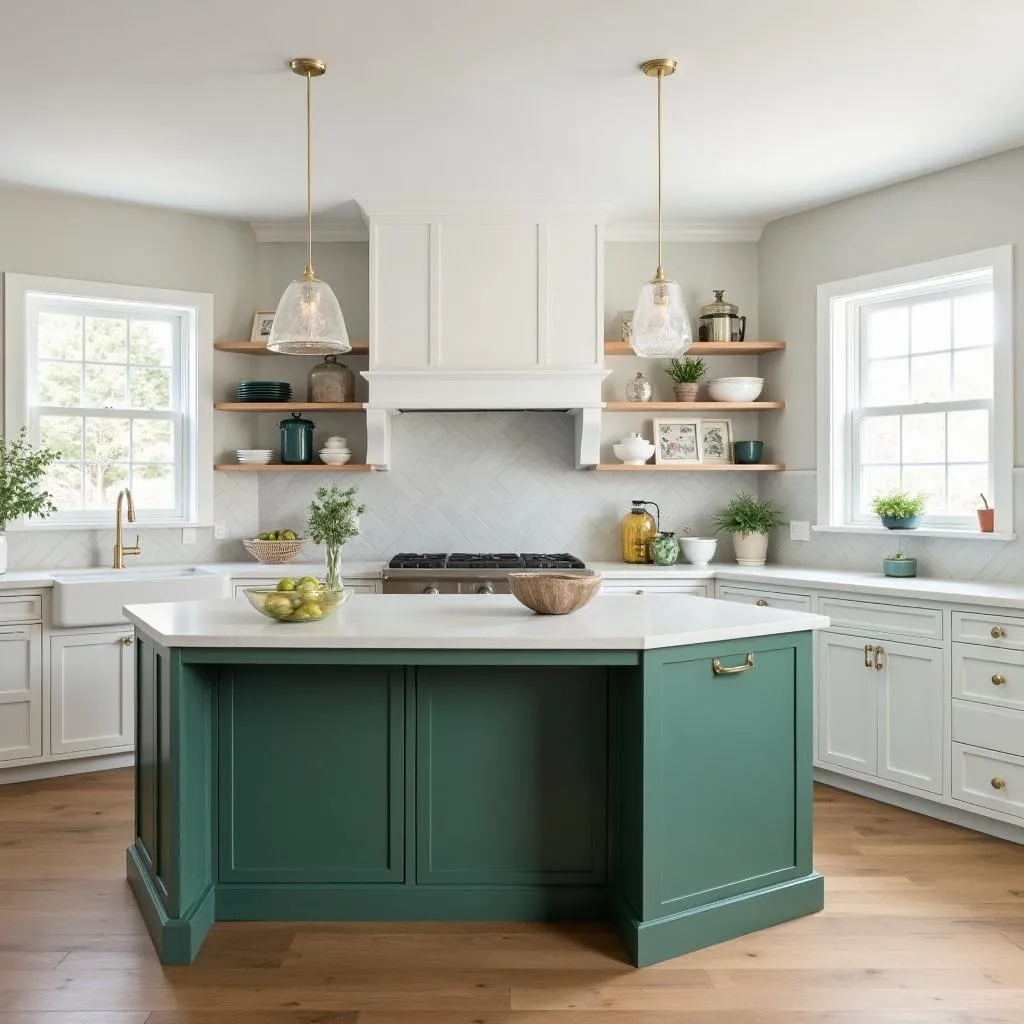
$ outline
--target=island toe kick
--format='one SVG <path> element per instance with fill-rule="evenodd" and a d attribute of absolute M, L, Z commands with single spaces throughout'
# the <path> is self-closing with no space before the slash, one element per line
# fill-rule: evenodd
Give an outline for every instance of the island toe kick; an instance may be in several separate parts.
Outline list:
<path fill-rule="evenodd" d="M 126 856 L 129 881 L 163 964 L 191 963 L 215 920 L 613 920 L 634 965 L 647 965 L 823 908 L 823 886 L 811 859 L 811 633 L 807 631 L 651 650 L 333 650 L 162 647 L 138 628 L 137 663 L 136 837 Z"/>

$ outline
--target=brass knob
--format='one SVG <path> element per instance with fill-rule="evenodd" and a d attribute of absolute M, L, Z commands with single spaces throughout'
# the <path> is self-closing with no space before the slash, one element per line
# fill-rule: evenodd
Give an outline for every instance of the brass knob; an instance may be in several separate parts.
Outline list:
<path fill-rule="evenodd" d="M 996 672 L 991 678 L 992 684 L 997 686 L 1004 685 L 1006 681 L 1004 676 Z"/>
<path fill-rule="evenodd" d="M 135 637 L 132 635 L 126 635 L 121 638 L 121 643 L 125 646 L 132 646 L 135 642 Z"/>
<path fill-rule="evenodd" d="M 635 591 L 636 596 L 640 596 L 644 595 L 645 591 L 644 589 L 640 588 Z"/>
<path fill-rule="evenodd" d="M 1005 780 L 998 776 L 991 779 L 991 784 L 992 788 L 999 790 L 1003 790 L 1006 788 L 1006 784 Z"/>
<path fill-rule="evenodd" d="M 991 630 L 991 637 L 997 639 L 1004 637 L 1004 631 L 1002 627 L 998 626 L 994 626 Z"/>
<path fill-rule="evenodd" d="M 767 600 L 763 599 L 759 599 L 755 602 L 757 607 L 758 606 L 764 607 L 768 605 Z"/>

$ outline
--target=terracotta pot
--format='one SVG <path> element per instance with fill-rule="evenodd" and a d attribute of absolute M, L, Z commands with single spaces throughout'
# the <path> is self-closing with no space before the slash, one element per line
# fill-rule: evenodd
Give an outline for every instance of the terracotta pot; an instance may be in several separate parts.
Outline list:
<path fill-rule="evenodd" d="M 994 532 L 994 523 L 995 509 L 991 508 L 979 509 L 977 511 L 980 532 L 986 533 L 990 533 Z"/>
<path fill-rule="evenodd" d="M 768 535 L 757 533 L 748 534 L 734 533 L 732 537 L 737 564 L 751 566 L 760 566 L 765 564 L 767 555 Z"/>
<path fill-rule="evenodd" d="M 700 386 L 699 383 L 676 383 L 673 388 L 677 401 L 682 402 L 693 402 L 697 401 Z"/>

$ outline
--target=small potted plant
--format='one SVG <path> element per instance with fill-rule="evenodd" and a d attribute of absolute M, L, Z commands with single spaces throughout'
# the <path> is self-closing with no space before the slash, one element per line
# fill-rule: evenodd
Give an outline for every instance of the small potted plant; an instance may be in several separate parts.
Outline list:
<path fill-rule="evenodd" d="M 976 509 L 979 522 L 979 528 L 981 533 L 994 533 L 995 509 L 990 506 L 985 495 L 982 492 L 979 496 L 984 508 Z"/>
<path fill-rule="evenodd" d="M 693 402 L 697 400 L 701 380 L 707 372 L 707 364 L 702 358 L 687 357 L 681 361 L 676 358 L 671 359 L 665 371 L 675 383 L 674 390 L 677 402 Z"/>
<path fill-rule="evenodd" d="M 340 563 L 342 545 L 359 534 L 358 516 L 366 511 L 366 506 L 356 503 L 357 488 L 353 486 L 344 490 L 332 485 L 330 488 L 322 487 L 318 489 L 309 508 L 307 525 L 309 537 L 316 543 L 326 545 L 327 572 L 325 585 L 328 590 L 341 590 L 343 586 Z"/>
<path fill-rule="evenodd" d="M 922 495 L 912 495 L 906 492 L 895 491 L 888 494 L 875 497 L 872 502 L 872 509 L 887 529 L 898 530 L 915 529 L 920 525 L 926 504 L 926 497 Z"/>
<path fill-rule="evenodd" d="M 897 553 L 883 558 L 883 572 L 885 576 L 890 577 L 906 578 L 917 577 L 917 559 L 905 555 L 901 548 Z"/>
<path fill-rule="evenodd" d="M 717 531 L 731 533 L 737 563 L 741 565 L 754 566 L 764 565 L 766 561 L 768 538 L 771 531 L 783 525 L 784 519 L 780 508 L 772 501 L 759 501 L 748 493 L 743 492 L 733 497 L 724 509 L 714 514 L 713 519 Z"/>
<path fill-rule="evenodd" d="M 50 465 L 59 458 L 60 453 L 46 448 L 36 449 L 28 442 L 24 426 L 16 439 L 0 438 L 0 575 L 7 570 L 7 552 L 6 529 L 8 523 L 19 518 L 32 516 L 45 518 L 57 510 L 48 491 L 40 486 Z"/>

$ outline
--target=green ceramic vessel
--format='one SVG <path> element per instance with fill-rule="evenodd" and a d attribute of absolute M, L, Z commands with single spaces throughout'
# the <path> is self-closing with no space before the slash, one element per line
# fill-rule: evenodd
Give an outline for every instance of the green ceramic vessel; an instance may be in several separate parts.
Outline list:
<path fill-rule="evenodd" d="M 677 564 L 680 552 L 680 544 L 672 532 L 664 532 L 658 534 L 649 541 L 649 550 L 651 558 L 654 564 L 666 566 Z"/>

